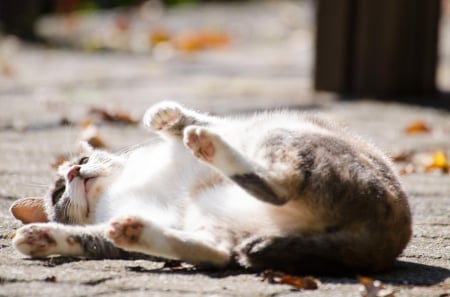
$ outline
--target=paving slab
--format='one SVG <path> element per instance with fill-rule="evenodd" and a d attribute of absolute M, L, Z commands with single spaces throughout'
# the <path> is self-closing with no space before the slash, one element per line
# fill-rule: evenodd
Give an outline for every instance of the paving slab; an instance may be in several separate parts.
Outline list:
<path fill-rule="evenodd" d="M 162 263 L 139 260 L 103 260 L 89 261 L 81 259 L 56 257 L 40 260 L 32 260 L 21 255 L 11 247 L 10 234 L 22 224 L 12 218 L 7 209 L 14 200 L 25 196 L 43 194 L 53 179 L 54 170 L 50 166 L 58 155 L 73 153 L 82 128 L 80 123 L 90 117 L 89 110 L 93 107 L 125 111 L 138 119 L 149 105 L 163 99 L 172 99 L 201 110 L 221 115 L 252 112 L 263 109 L 291 108 L 321 113 L 369 139 L 391 155 L 411 150 L 419 152 L 450 151 L 450 115 L 448 111 L 405 104 L 364 99 L 345 102 L 327 94 L 319 94 L 311 91 L 312 40 L 303 34 L 302 59 L 293 54 L 299 48 L 289 38 L 238 44 L 224 51 L 201 52 L 192 57 L 175 57 L 171 60 L 159 61 L 145 54 L 106 52 L 85 52 L 68 49 L 48 48 L 24 44 L 12 39 L 0 39 L 0 51 L 14 70 L 13 74 L 0 74 L 0 296 L 270 296 L 360 296 L 360 286 L 355 276 L 339 277 L 317 277 L 320 283 L 317 291 L 295 291 L 289 286 L 262 282 L 260 275 L 241 272 L 214 272 L 189 269 L 172 270 L 162 268 Z M 419 172 L 402 175 L 401 179 L 409 196 L 413 215 L 414 236 L 393 270 L 373 277 L 381 281 L 398 296 L 443 296 L 450 293 L 450 175 L 438 172 Z M 150 140 L 153 136 L 138 125 L 128 126 L 102 122 L 98 127 L 99 133 L 112 151 L 119 150 Z M 415 135 L 406 134 L 404 128 L 415 120 L 422 120 L 431 127 L 431 132 Z M 73 124 L 61 125 L 62 118 Z M 405 164 L 396 164 L 399 173 Z"/>

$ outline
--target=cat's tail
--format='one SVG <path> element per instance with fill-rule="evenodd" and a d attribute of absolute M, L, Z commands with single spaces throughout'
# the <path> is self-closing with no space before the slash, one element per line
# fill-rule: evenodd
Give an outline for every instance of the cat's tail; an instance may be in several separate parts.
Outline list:
<path fill-rule="evenodd" d="M 354 239 L 354 235 L 339 233 L 324 233 L 315 235 L 296 235 L 290 236 L 250 238 L 241 244 L 236 251 L 236 260 L 240 265 L 250 269 L 257 270 L 270 269 L 299 274 L 304 273 L 326 275 L 358 274 L 382 272 L 392 266 L 400 251 L 394 251 L 381 242 Z"/>

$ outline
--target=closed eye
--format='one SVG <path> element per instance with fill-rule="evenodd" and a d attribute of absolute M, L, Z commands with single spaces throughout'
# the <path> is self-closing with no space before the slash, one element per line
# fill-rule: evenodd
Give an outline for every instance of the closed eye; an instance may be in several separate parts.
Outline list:
<path fill-rule="evenodd" d="M 78 165 L 82 165 L 88 163 L 89 159 L 89 157 L 84 157 L 80 159 L 78 163 Z"/>

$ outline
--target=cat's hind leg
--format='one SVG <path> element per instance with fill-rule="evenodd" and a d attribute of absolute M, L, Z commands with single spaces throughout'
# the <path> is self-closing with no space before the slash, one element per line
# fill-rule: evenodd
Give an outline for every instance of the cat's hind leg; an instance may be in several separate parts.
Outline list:
<path fill-rule="evenodd" d="M 126 252 L 117 248 L 103 236 L 105 225 L 99 225 L 81 226 L 65 225 L 53 222 L 47 223 L 36 223 L 23 226 L 16 231 L 12 241 L 14 248 L 23 254 L 36 258 L 46 257 L 51 255 L 70 256 L 78 256 L 90 258 L 121 258 L 125 256 Z"/>
<path fill-rule="evenodd" d="M 185 129 L 184 138 L 184 143 L 187 148 L 192 151 L 195 157 L 208 164 L 223 174 L 227 176 L 245 190 L 262 201 L 277 205 L 283 204 L 289 200 L 289 196 L 283 186 L 278 184 L 276 179 L 269 171 L 250 160 L 239 151 L 226 142 L 221 136 L 206 127 L 190 126 Z"/>
<path fill-rule="evenodd" d="M 207 125 L 218 120 L 216 118 L 190 110 L 173 101 L 162 101 L 150 107 L 144 114 L 143 121 L 144 126 L 164 136 L 167 136 L 178 139 L 182 138 L 184 128 L 191 125 Z"/>
<path fill-rule="evenodd" d="M 298 274 L 312 273 L 325 275 L 364 274 L 379 273 L 392 266 L 398 253 L 386 252 L 382 243 L 378 248 L 373 248 L 371 239 L 360 236 L 357 232 L 345 231 L 305 235 L 299 234 L 270 237 L 250 237 L 242 241 L 236 248 L 236 259 L 243 267 L 252 268 L 258 270 L 271 269 Z"/>
<path fill-rule="evenodd" d="M 113 219 L 104 235 L 111 240 L 115 245 L 128 251 L 133 251 L 164 258 L 179 260 L 195 265 L 218 267 L 225 267 L 229 262 L 231 257 L 229 249 L 219 245 L 211 238 L 205 234 L 178 230 L 170 228 L 159 226 L 152 222 L 138 217 L 129 216 Z"/>

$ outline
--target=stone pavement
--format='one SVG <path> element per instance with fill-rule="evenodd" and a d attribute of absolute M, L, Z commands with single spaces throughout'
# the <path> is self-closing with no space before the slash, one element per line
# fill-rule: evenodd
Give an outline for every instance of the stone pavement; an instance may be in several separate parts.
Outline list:
<path fill-rule="evenodd" d="M 355 277 L 318 278 L 320 283 L 317 291 L 295 291 L 290 286 L 262 283 L 260 275 L 244 273 L 162 269 L 160 263 L 138 260 L 105 260 L 91 261 L 57 257 L 41 260 L 31 260 L 15 252 L 8 236 L 21 225 L 10 216 L 8 209 L 12 202 L 19 197 L 43 194 L 52 180 L 53 170 L 50 165 L 58 155 L 71 153 L 82 129 L 80 123 L 89 116 L 89 108 L 97 107 L 126 111 L 137 118 L 142 115 L 146 107 L 162 99 L 176 100 L 200 110 L 223 114 L 284 107 L 320 112 L 368 138 L 390 154 L 412 150 L 425 153 L 440 150 L 450 153 L 450 115 L 448 111 L 390 102 L 379 102 L 367 99 L 355 101 L 340 101 L 327 94 L 318 94 L 310 91 L 310 78 L 312 54 L 311 34 L 299 24 L 274 39 L 260 39 L 258 43 L 242 42 L 234 44 L 227 50 L 200 52 L 187 57 L 181 55 L 162 61 L 145 55 L 105 52 L 89 53 L 64 49 L 34 47 L 9 39 L 0 40 L 0 65 L 7 63 L 9 69 L 0 73 L 0 296 L 275 296 L 360 296 L 360 286 Z M 373 276 L 395 291 L 395 296 L 443 296 L 450 293 L 450 175 L 437 172 L 420 172 L 400 176 L 409 196 L 414 219 L 414 237 L 391 272 Z M 150 139 L 148 133 L 138 126 L 125 126 L 112 123 L 100 123 L 98 132 L 111 150 L 118 150 Z M 428 133 L 412 135 L 404 133 L 404 128 L 415 120 L 424 120 L 432 130 Z M 274 11 L 262 8 L 261 16 Z M 60 125 L 63 118 L 72 125 Z M 399 171 L 405 166 L 398 163 Z"/>

